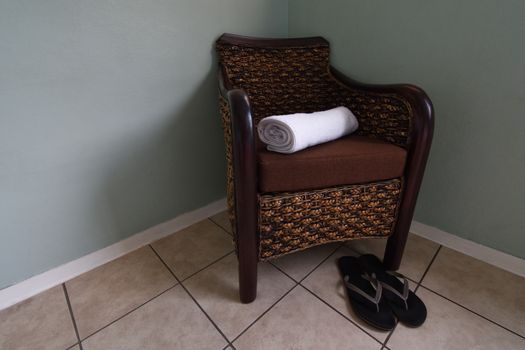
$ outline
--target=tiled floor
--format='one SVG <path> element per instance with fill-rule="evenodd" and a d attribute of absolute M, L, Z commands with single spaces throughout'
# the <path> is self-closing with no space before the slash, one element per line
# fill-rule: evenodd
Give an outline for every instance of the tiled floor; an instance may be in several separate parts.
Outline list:
<path fill-rule="evenodd" d="M 399 324 L 393 332 L 378 331 L 356 318 L 349 306 L 334 262 L 341 255 L 355 255 L 366 252 L 382 255 L 385 240 L 365 240 L 321 246 L 267 263 L 260 264 L 258 297 L 254 303 L 245 305 L 238 302 L 237 262 L 231 241 L 231 232 L 226 214 L 222 213 L 138 250 L 5 310 L 0 311 L 0 349 L 297 349 L 525 349 L 525 279 L 466 256 L 415 235 L 410 236 L 400 271 L 412 281 L 412 287 L 428 306 L 428 319 L 422 327 L 413 329 Z"/>

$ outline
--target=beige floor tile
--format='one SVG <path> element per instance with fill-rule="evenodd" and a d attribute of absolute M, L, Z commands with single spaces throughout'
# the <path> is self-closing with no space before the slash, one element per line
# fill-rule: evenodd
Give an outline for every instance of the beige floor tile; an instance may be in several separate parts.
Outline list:
<path fill-rule="evenodd" d="M 168 237 L 162 239 L 152 244 L 153 247 L 172 270 L 179 279 L 183 279 L 205 267 L 234 249 L 232 241 L 232 237 L 210 220 L 206 219 L 195 224 Z"/>
<path fill-rule="evenodd" d="M 425 271 L 431 261 L 439 246 L 439 244 L 413 234 L 409 234 L 402 261 L 399 272 L 403 274 L 414 281 L 419 282 Z M 371 253 L 382 259 L 387 240 L 385 239 L 364 239 L 362 240 L 354 240 L 347 243 L 349 247 L 360 254 Z"/>
<path fill-rule="evenodd" d="M 256 300 L 249 304 L 243 304 L 239 302 L 238 286 L 237 257 L 232 254 L 187 280 L 184 284 L 203 308 L 230 340 L 234 338 L 293 286 L 294 282 L 268 263 L 260 263 L 258 267 L 258 292 Z"/>
<path fill-rule="evenodd" d="M 86 273 L 66 283 L 70 299 L 81 339 L 83 339 L 97 330 L 174 285 L 176 281 L 152 250 L 148 247 L 144 247 Z"/>
<path fill-rule="evenodd" d="M 125 350 L 142 349 L 222 349 L 227 343 L 208 319 L 201 311 L 181 286 L 177 286 L 87 339 L 83 343 L 84 349 L 88 350 L 127 349 Z"/>
<path fill-rule="evenodd" d="M 80 349 L 79 345 L 76 345 L 70 348 L 67 349 L 69 350 L 80 350 Z"/>
<path fill-rule="evenodd" d="M 0 349 L 65 349 L 75 344 L 77 340 L 62 285 L 50 289 L 33 297 L 4 310 L 0 311 Z"/>
<path fill-rule="evenodd" d="M 399 324 L 386 346 L 393 350 L 412 349 L 442 349 L 446 350 L 485 349 L 502 350 L 525 349 L 525 339 L 521 338 L 441 297 L 420 287 L 417 293 L 425 303 L 428 310 L 428 317 L 425 323 L 419 328 L 409 328 Z"/>
<path fill-rule="evenodd" d="M 312 295 L 299 285 L 284 298 L 235 342 L 234 346 L 239 350 L 248 349 L 371 349 L 379 350 L 381 345 Z"/>
<path fill-rule="evenodd" d="M 228 212 L 227 211 L 222 212 L 210 217 L 211 220 L 220 226 L 224 229 L 229 233 L 232 234 L 232 229 L 230 221 L 228 216 Z"/>
<path fill-rule="evenodd" d="M 286 255 L 271 262 L 297 281 L 301 280 L 303 278 L 316 267 L 319 263 L 340 246 L 339 242 L 338 243 L 328 244 L 315 247 L 298 252 Z"/>
<path fill-rule="evenodd" d="M 422 284 L 432 290 L 520 334 L 525 336 L 525 278 L 513 274 L 450 249 L 443 247 L 428 272 Z"/>
<path fill-rule="evenodd" d="M 346 247 L 342 247 L 331 256 L 309 276 L 302 282 L 303 285 L 330 305 L 351 319 L 357 324 L 381 342 L 386 339 L 388 332 L 378 330 L 370 326 L 356 316 L 348 302 L 344 288 L 336 262 L 339 257 L 347 255 L 352 256 L 357 254 Z"/>

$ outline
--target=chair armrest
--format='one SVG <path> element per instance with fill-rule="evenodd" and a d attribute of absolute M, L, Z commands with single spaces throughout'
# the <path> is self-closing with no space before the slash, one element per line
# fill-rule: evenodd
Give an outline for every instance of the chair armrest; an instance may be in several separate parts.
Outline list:
<path fill-rule="evenodd" d="M 331 66 L 330 71 L 335 79 L 349 89 L 372 94 L 390 94 L 404 101 L 409 106 L 410 124 L 410 133 L 406 147 L 408 152 L 404 175 L 404 194 L 398 210 L 398 221 L 395 232 L 389 240 L 389 245 L 394 245 L 395 249 L 387 249 L 387 252 L 402 251 L 406 241 L 406 236 L 410 227 L 417 198 L 421 184 L 432 141 L 434 125 L 434 114 L 432 102 L 424 91 L 416 86 L 407 84 L 387 85 L 376 85 L 361 83 L 347 77 Z M 386 254 L 385 260 L 389 266 L 399 266 L 400 258 Z M 400 236 L 404 239 L 394 239 Z"/>
<path fill-rule="evenodd" d="M 221 96 L 226 102 L 230 118 L 223 123 L 225 128 L 230 128 L 232 139 L 225 141 L 231 145 L 226 145 L 227 149 L 231 146 L 231 165 L 234 169 L 227 171 L 233 176 L 233 188 L 228 190 L 233 192 L 233 203 L 236 220 L 235 233 L 239 244 L 254 247 L 250 251 L 256 252 L 257 239 L 255 235 L 257 223 L 257 176 L 256 159 L 255 136 L 249 99 L 245 91 L 241 89 L 232 89 L 222 66 L 219 67 L 219 88 Z"/>

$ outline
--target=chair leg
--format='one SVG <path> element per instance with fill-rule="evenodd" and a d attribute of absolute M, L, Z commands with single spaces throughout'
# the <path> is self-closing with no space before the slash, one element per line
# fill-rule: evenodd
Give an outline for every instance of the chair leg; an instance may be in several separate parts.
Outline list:
<path fill-rule="evenodd" d="M 237 249 L 239 268 L 239 289 L 240 299 L 242 303 L 250 303 L 255 300 L 257 293 L 257 277 L 258 249 L 256 235 L 256 221 L 255 216 L 256 210 L 241 212 L 237 218 Z"/>
<path fill-rule="evenodd" d="M 403 254 L 408 234 L 408 230 L 405 232 L 400 232 L 398 231 L 389 237 L 387 243 L 384 255 L 383 262 L 385 266 L 388 270 L 395 271 L 399 269 Z"/>
<path fill-rule="evenodd" d="M 242 303 L 250 303 L 255 300 L 257 293 L 257 256 L 251 252 L 239 249 L 239 287 L 240 299 Z"/>

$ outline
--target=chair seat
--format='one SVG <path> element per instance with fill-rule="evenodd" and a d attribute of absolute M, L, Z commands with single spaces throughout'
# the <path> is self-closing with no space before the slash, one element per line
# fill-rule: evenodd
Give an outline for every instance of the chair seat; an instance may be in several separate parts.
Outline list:
<path fill-rule="evenodd" d="M 398 146 L 377 139 L 373 139 L 362 136 L 351 135 L 346 137 L 306 149 L 293 154 L 284 154 L 268 151 L 262 147 L 258 147 L 258 155 L 259 191 L 263 193 L 272 192 L 298 191 L 325 188 L 334 186 L 364 183 L 395 178 L 403 175 L 406 158 L 406 150 Z"/>

